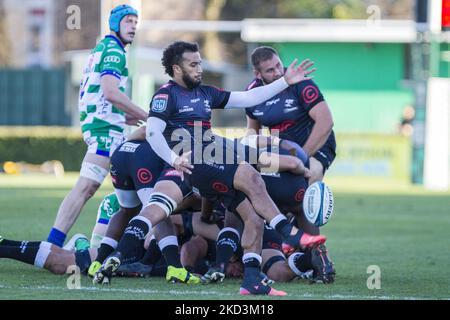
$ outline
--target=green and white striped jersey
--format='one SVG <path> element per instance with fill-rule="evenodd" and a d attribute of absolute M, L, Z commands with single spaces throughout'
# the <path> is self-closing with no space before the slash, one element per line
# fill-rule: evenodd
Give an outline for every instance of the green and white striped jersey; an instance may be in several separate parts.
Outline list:
<path fill-rule="evenodd" d="M 125 125 L 125 119 L 124 112 L 117 108 L 105 99 L 100 84 L 101 76 L 107 74 L 112 75 L 120 79 L 120 85 L 119 89 L 124 93 L 128 76 L 128 72 L 125 49 L 118 39 L 112 35 L 108 35 L 96 45 L 96 46 L 91 52 L 86 66 L 83 70 L 83 77 L 80 85 L 79 100 L 79 107 L 81 128 L 84 136 L 89 135 L 95 135 L 96 132 L 103 133 L 114 131 L 122 133 Z"/>

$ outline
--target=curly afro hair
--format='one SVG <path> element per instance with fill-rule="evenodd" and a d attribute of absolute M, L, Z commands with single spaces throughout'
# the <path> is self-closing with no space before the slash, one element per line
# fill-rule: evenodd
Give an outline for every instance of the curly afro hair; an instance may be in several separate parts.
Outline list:
<path fill-rule="evenodd" d="M 182 58 L 183 53 L 188 52 L 199 52 L 199 47 L 197 43 L 192 43 L 181 41 L 176 41 L 170 45 L 164 50 L 162 59 L 161 59 L 163 67 L 165 68 L 165 72 L 172 77 L 174 76 L 172 65 L 180 65 Z"/>

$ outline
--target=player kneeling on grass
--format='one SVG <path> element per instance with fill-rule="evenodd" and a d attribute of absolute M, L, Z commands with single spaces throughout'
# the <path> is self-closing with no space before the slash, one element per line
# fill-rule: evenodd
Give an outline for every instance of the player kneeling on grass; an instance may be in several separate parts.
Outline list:
<path fill-rule="evenodd" d="M 33 265 L 39 268 L 43 268 L 55 274 L 65 274 L 67 270 L 70 266 L 77 266 L 82 274 L 86 274 L 92 259 L 96 259 L 97 249 L 89 249 L 89 242 L 87 238 L 81 236 L 76 243 L 76 251 L 64 249 L 45 241 L 17 241 L 5 239 L 0 236 L 0 258 L 7 258 Z"/>
<path fill-rule="evenodd" d="M 120 207 L 116 195 L 112 193 L 105 196 L 98 208 L 97 222 L 93 230 L 90 243 L 85 235 L 77 234 L 72 237 L 63 248 L 44 241 L 18 241 L 6 239 L 0 236 L 0 258 L 7 258 L 33 265 L 37 267 L 46 269 L 55 274 L 65 274 L 68 268 L 75 265 L 80 268 L 80 273 L 86 275 L 89 267 L 91 263 L 97 256 L 98 247 L 106 232 L 110 219 L 120 211 Z"/>

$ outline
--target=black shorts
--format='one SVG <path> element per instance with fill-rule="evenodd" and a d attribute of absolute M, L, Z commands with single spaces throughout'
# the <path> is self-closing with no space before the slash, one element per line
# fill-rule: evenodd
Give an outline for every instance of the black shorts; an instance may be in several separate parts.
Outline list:
<path fill-rule="evenodd" d="M 297 175 L 287 172 L 283 172 L 276 174 L 261 174 L 262 177 L 266 185 L 267 192 L 276 205 L 280 208 L 291 208 L 299 206 L 303 201 L 304 193 L 308 186 L 308 182 L 303 176 Z"/>
<path fill-rule="evenodd" d="M 187 175 L 183 175 L 183 173 L 179 171 L 178 171 L 173 167 L 166 163 L 165 164 L 159 177 L 157 181 L 157 182 L 166 181 L 171 181 L 175 183 L 180 189 L 183 196 L 183 198 L 185 198 L 192 194 L 192 188 L 186 183 L 186 179 L 185 179 Z"/>
<path fill-rule="evenodd" d="M 147 142 L 137 141 L 126 141 L 116 149 L 111 158 L 111 162 L 110 171 L 114 188 L 124 190 L 139 190 L 145 188 L 153 188 L 163 169 L 164 162 L 153 150 Z"/>
<path fill-rule="evenodd" d="M 333 130 L 325 143 L 313 156 L 316 159 L 322 164 L 323 168 L 323 174 L 328 169 L 334 160 L 336 156 L 336 144 L 335 135 Z"/>
<path fill-rule="evenodd" d="M 185 175 L 186 181 L 191 188 L 202 196 L 213 201 L 219 200 L 231 211 L 242 201 L 245 199 L 245 194 L 235 189 L 233 184 L 235 175 L 240 162 L 244 160 L 246 156 L 240 155 L 236 149 L 229 149 L 235 147 L 237 140 L 223 140 L 227 142 L 222 144 L 221 149 L 223 157 L 214 158 L 216 152 L 212 152 L 213 159 L 203 159 L 203 163 L 197 164 L 191 159 L 194 164 L 191 175 Z M 227 152 L 231 155 L 230 159 L 231 163 L 227 163 L 225 156 Z"/>

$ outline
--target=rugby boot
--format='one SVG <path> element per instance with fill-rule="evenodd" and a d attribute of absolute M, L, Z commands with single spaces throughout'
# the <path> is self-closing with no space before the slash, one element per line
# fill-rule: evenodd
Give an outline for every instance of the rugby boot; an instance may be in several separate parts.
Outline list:
<path fill-rule="evenodd" d="M 249 267 L 244 270 L 244 278 L 240 288 L 239 294 L 244 295 L 258 295 L 281 296 L 286 296 L 287 294 L 286 292 L 274 289 L 270 285 L 275 283 L 266 276 L 257 268 Z"/>
<path fill-rule="evenodd" d="M 303 249 L 313 248 L 326 242 L 327 238 L 322 235 L 312 235 L 305 233 L 302 234 L 300 230 L 294 235 L 292 235 L 285 239 L 282 244 L 282 250 L 285 255 L 288 256 L 294 252 L 298 249 Z"/>
<path fill-rule="evenodd" d="M 119 267 L 116 272 L 117 277 L 118 276 L 125 277 L 139 277 L 143 278 L 148 277 L 151 275 L 151 271 L 153 270 L 153 265 L 148 265 L 139 261 L 132 263 L 128 264 L 124 264 Z"/>
<path fill-rule="evenodd" d="M 117 252 L 116 253 L 108 257 L 97 272 L 96 272 L 94 276 L 93 281 L 94 284 L 98 284 L 109 285 L 111 281 L 113 274 L 120 266 L 121 265 L 120 254 L 121 253 Z"/>
<path fill-rule="evenodd" d="M 166 276 L 166 280 L 173 283 L 199 284 L 201 282 L 200 278 L 191 273 L 184 268 L 183 267 L 179 268 L 174 267 L 169 265 L 167 268 Z"/>
<path fill-rule="evenodd" d="M 223 281 L 225 277 L 225 268 L 223 264 L 217 267 L 215 266 L 211 266 L 207 272 L 201 277 L 202 282 L 205 283 L 210 283 L 223 282 Z"/>
<path fill-rule="evenodd" d="M 90 246 L 85 247 L 87 246 L 83 245 L 83 248 L 77 248 L 77 243 L 79 244 L 83 243 L 83 244 L 87 241 L 88 244 L 89 242 L 89 241 L 85 235 L 81 234 L 75 234 L 63 247 L 63 249 L 70 251 L 77 250 L 83 250 L 88 248 Z"/>
<path fill-rule="evenodd" d="M 334 265 L 330 259 L 329 260 L 328 252 L 327 248 L 322 244 L 311 250 L 311 262 L 313 269 L 313 273 L 311 281 L 313 283 L 321 283 L 328 284 L 334 282 L 336 272 L 335 271 Z"/>
<path fill-rule="evenodd" d="M 90 266 L 88 270 L 88 276 L 93 277 L 94 277 L 96 272 L 100 269 L 102 265 L 101 263 L 97 261 L 93 261 Z"/>

